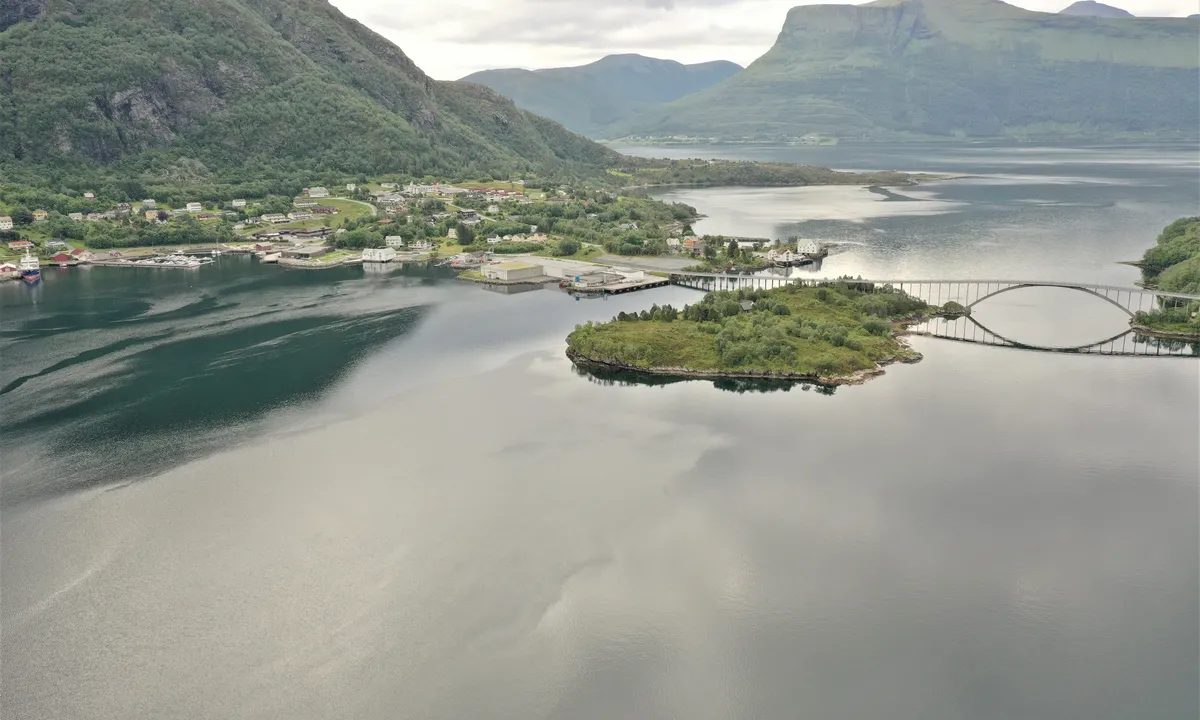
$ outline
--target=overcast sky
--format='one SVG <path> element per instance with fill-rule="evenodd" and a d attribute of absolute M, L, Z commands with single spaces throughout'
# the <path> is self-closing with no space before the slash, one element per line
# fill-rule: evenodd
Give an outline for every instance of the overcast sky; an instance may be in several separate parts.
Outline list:
<path fill-rule="evenodd" d="M 439 0 L 434 2 L 379 0 L 330 0 L 338 8 L 396 43 L 426 72 L 437 79 L 456 79 L 476 70 L 503 67 L 541 68 L 583 64 L 612 53 L 637 53 L 689 63 L 725 58 L 746 66 L 772 46 L 789 8 L 804 4 L 817 4 L 808 0 Z M 1140 16 L 1185 16 L 1200 11 L 1200 0 L 1119 0 L 1109 3 Z M 1058 11 L 1075 0 L 1022 0 L 1012 3 L 1031 10 Z"/>

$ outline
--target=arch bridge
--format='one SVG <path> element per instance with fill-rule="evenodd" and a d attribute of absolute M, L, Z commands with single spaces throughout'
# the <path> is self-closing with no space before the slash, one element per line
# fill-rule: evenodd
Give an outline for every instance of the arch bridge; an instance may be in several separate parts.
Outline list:
<path fill-rule="evenodd" d="M 703 291 L 750 289 L 772 289 L 788 285 L 819 286 L 840 283 L 870 287 L 881 291 L 890 287 L 939 307 L 952 300 L 970 310 L 996 296 L 1021 289 L 1045 287 L 1066 289 L 1094 296 L 1118 308 L 1132 319 L 1138 313 L 1200 301 L 1200 296 L 1174 293 L 1148 288 L 1111 286 L 1102 284 L 1035 280 L 961 280 L 945 279 L 923 280 L 897 279 L 889 280 L 797 277 L 680 272 L 671 275 L 671 283 Z M 967 342 L 1054 352 L 1117 355 L 1156 355 L 1195 356 L 1200 354 L 1200 342 L 1161 340 L 1139 336 L 1133 329 L 1127 329 L 1113 336 L 1090 344 L 1067 347 L 1052 347 L 1023 343 L 1003 336 L 980 323 L 969 314 L 956 318 L 936 318 L 922 322 L 910 328 L 911 333 Z"/>
<path fill-rule="evenodd" d="M 817 286 L 839 283 L 848 283 L 854 285 L 871 285 L 878 289 L 890 286 L 933 305 L 940 306 L 947 302 L 954 301 L 970 309 L 996 296 L 1020 289 L 1045 287 L 1066 289 L 1092 295 L 1113 305 L 1132 317 L 1139 312 L 1149 312 L 1165 306 L 1179 305 L 1200 300 L 1200 296 L 1167 292 L 1151 288 L 1113 286 L 1091 283 L 1036 280 L 964 280 L 942 279 L 926 280 L 898 279 L 818 278 L 716 273 L 677 272 L 669 276 L 673 284 L 705 291 L 749 289 L 772 289 L 788 285 Z"/>

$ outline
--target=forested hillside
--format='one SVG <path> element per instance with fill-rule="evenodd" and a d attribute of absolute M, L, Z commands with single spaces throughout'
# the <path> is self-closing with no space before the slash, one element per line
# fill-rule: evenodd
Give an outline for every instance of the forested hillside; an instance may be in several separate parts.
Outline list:
<path fill-rule="evenodd" d="M 718 61 L 687 65 L 675 61 L 626 54 L 609 56 L 582 66 L 534 70 L 514 69 L 487 70 L 467 76 L 462 80 L 486 85 L 514 100 L 519 107 L 557 121 L 573 131 L 592 136 L 599 136 L 611 125 L 629 119 L 642 110 L 671 101 L 714 85 L 743 70 L 732 62 Z"/>
<path fill-rule="evenodd" d="M 778 140 L 808 136 L 857 139 L 894 139 L 940 137 L 1012 137 L 1021 139 L 1197 137 L 1200 112 L 1200 53 L 1196 52 L 1200 21 L 1181 18 L 1099 18 L 1032 12 L 995 0 L 880 0 L 864 5 L 811 5 L 792 8 L 774 46 L 740 74 L 716 86 L 647 111 L 633 121 L 610 130 L 610 136 L 688 136 L 704 138 Z"/>
<path fill-rule="evenodd" d="M 335 171 L 351 173 L 404 172 L 415 174 L 474 175 L 538 171 L 551 174 L 590 174 L 613 162 L 617 155 L 544 119 L 516 108 L 511 101 L 482 86 L 432 81 L 395 45 L 345 16 L 325 0 L 7 0 L 0 11 L 0 160 L 9 176 L 27 178 L 57 173 L 135 174 L 160 181 L 201 182 Z"/>

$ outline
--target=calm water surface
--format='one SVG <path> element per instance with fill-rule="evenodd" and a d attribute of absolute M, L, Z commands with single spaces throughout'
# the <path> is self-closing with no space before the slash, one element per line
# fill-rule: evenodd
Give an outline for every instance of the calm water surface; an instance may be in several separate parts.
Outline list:
<path fill-rule="evenodd" d="M 574 373 L 561 340 L 575 323 L 698 295 L 676 288 L 580 302 L 550 290 L 504 295 L 454 281 L 436 269 L 299 273 L 229 257 L 197 272 L 48 268 L 40 288 L 0 285 L 0 456 L 4 457 L 0 523 L 0 704 L 5 718 L 486 718 L 1196 718 L 1200 669 L 1199 366 L 1194 359 L 1074 357 L 915 339 L 926 359 L 857 388 L 736 393 L 697 381 L 653 386 L 609 384 Z M 709 231 L 814 237 L 844 243 L 824 266 L 832 274 L 1011 276 L 1130 283 L 1136 275 L 1112 261 L 1136 257 L 1168 220 L 1197 211 L 1196 149 L 996 150 L 949 148 L 891 151 L 818 148 L 828 165 L 946 172 L 974 177 L 901 191 L 911 202 L 854 190 L 681 190 L 670 194 L 707 212 Z M 1028 341 L 1107 332 L 1125 321 L 1101 302 L 1047 291 L 998 297 L 979 314 Z"/>

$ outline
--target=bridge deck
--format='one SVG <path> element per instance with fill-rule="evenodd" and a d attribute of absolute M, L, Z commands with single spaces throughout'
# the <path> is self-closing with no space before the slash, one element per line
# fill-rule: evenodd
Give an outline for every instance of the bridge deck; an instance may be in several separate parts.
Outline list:
<path fill-rule="evenodd" d="M 1003 285 L 1037 287 L 1085 288 L 1093 290 L 1148 294 L 1156 296 L 1187 300 L 1200 300 L 1200 295 L 1176 293 L 1141 287 L 1115 286 L 1084 282 L 1069 282 L 1045 280 L 949 279 L 866 279 L 789 277 L 765 275 L 741 275 L 722 273 L 674 272 L 670 274 L 672 280 L 679 278 L 705 278 L 735 280 L 766 280 L 784 284 L 797 282 L 811 284 L 844 282 L 867 283 L 878 285 L 977 285 Z"/>

